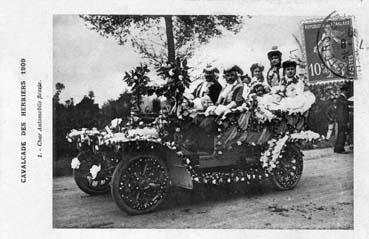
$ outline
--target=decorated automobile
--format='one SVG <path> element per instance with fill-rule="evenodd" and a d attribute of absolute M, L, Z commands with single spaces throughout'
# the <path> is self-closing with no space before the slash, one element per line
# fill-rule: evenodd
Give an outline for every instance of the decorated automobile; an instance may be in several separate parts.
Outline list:
<path fill-rule="evenodd" d="M 172 80 L 162 91 L 167 92 L 168 107 L 163 107 L 158 114 L 144 114 L 133 110 L 128 119 L 115 119 L 102 130 L 90 129 L 72 130 L 67 136 L 68 141 L 76 143 L 79 153 L 71 162 L 76 183 L 81 190 L 89 194 L 98 194 L 110 192 L 118 207 L 129 214 L 140 214 L 153 211 L 165 201 L 171 186 L 193 189 L 195 184 L 204 184 L 219 185 L 237 183 L 251 184 L 268 181 L 278 190 L 291 190 L 298 184 L 303 172 L 303 155 L 299 146 L 301 141 L 318 139 L 319 135 L 311 131 L 305 131 L 306 113 L 316 99 L 311 92 L 304 90 L 292 96 L 286 96 L 286 89 L 278 87 L 265 94 L 250 94 L 246 100 L 237 107 L 225 108 L 222 104 L 199 109 L 186 102 L 187 98 L 184 93 L 186 74 L 178 68 L 165 66 L 162 72 L 168 73 Z"/>

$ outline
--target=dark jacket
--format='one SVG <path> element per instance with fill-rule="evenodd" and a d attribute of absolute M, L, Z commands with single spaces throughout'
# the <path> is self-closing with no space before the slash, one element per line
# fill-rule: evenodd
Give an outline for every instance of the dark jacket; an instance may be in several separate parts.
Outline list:
<path fill-rule="evenodd" d="M 219 82 L 215 80 L 215 81 L 211 82 L 213 83 L 209 86 L 209 92 L 208 94 L 211 100 L 214 104 L 216 103 L 220 93 L 222 89 L 222 87 Z M 196 87 L 193 93 L 193 94 L 195 98 L 202 97 L 205 95 L 200 95 L 200 91 L 202 86 L 205 84 L 207 84 L 207 82 L 202 82 Z"/>
<path fill-rule="evenodd" d="M 336 119 L 338 123 L 347 123 L 349 120 L 349 113 L 348 102 L 347 97 L 341 94 L 337 99 L 336 104 Z"/>

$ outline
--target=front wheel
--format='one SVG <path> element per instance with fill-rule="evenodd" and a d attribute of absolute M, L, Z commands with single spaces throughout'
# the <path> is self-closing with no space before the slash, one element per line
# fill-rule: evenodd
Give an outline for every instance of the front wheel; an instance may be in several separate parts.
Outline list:
<path fill-rule="evenodd" d="M 287 144 L 283 153 L 281 153 L 281 159 L 280 157 L 276 167 L 273 171 L 272 182 L 273 186 L 278 190 L 290 190 L 294 188 L 298 183 L 301 177 L 303 169 L 303 156 L 299 148 L 295 145 L 291 144 Z"/>
<path fill-rule="evenodd" d="M 91 166 L 100 164 L 103 170 L 105 165 L 102 161 L 101 156 L 102 155 L 98 155 L 91 152 L 82 152 L 78 157 L 79 162 L 80 160 L 80 165 L 78 169 L 74 169 L 73 172 L 74 179 L 78 187 L 84 192 L 91 195 L 96 195 L 105 194 L 109 192 L 110 188 L 110 182 L 111 176 L 106 173 L 99 173 L 97 177 L 93 179 L 90 173 Z"/>
<path fill-rule="evenodd" d="M 168 170 L 163 160 L 154 155 L 137 155 L 130 157 L 126 160 L 121 161 L 113 173 L 111 189 L 112 197 L 120 209 L 130 214 L 141 214 L 150 212 L 156 209 L 165 199 L 169 188 L 170 182 Z"/>

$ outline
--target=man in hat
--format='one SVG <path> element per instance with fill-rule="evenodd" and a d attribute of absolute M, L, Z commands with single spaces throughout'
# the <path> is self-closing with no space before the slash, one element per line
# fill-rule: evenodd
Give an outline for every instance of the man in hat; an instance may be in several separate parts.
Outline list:
<path fill-rule="evenodd" d="M 349 115 L 348 96 L 350 91 L 349 86 L 346 84 L 341 87 L 341 93 L 336 102 L 336 117 L 338 132 L 337 138 L 334 147 L 334 152 L 339 153 L 346 153 L 345 149 L 344 148 L 346 140 L 346 134 L 348 129 Z"/>
<path fill-rule="evenodd" d="M 270 62 L 271 66 L 267 73 L 267 83 L 268 83 L 270 87 L 278 86 L 280 82 L 282 75 L 281 68 L 282 58 L 282 53 L 279 51 L 277 46 L 273 46 L 271 51 L 269 51 L 267 55 Z"/>
<path fill-rule="evenodd" d="M 205 81 L 201 83 L 197 86 L 192 94 L 193 94 L 194 98 L 200 98 L 206 96 L 204 95 L 208 95 L 213 103 L 214 104 L 216 103 L 222 88 L 221 84 L 218 81 L 218 76 L 219 72 L 218 68 L 214 67 L 210 65 L 206 65 L 208 66 L 203 70 Z"/>
<path fill-rule="evenodd" d="M 243 99 L 242 95 L 243 91 L 243 85 L 241 81 L 240 80 L 240 76 L 244 74 L 243 73 L 242 69 L 236 65 L 234 65 L 231 67 L 225 68 L 223 74 L 227 84 L 221 92 L 217 101 L 217 104 L 226 106 L 229 109 L 231 109 L 241 105 L 243 103 Z"/>

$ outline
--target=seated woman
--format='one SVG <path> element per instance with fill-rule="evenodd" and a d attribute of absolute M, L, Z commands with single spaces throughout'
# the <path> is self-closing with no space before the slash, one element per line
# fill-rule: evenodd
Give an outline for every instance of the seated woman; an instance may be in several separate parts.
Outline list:
<path fill-rule="evenodd" d="M 250 68 L 251 76 L 252 76 L 251 81 L 248 85 L 248 86 L 251 90 L 253 88 L 255 84 L 262 84 L 265 91 L 268 93 L 270 92 L 270 88 L 269 84 L 264 80 L 263 70 L 264 72 L 264 66 L 258 63 L 254 63 L 256 64 L 252 64 Z"/>
<path fill-rule="evenodd" d="M 253 90 L 254 92 L 252 93 L 256 93 L 254 89 L 259 88 L 259 94 L 262 87 L 263 89 L 261 90 L 265 93 L 262 94 L 270 93 L 270 88 L 268 84 L 264 79 L 263 73 L 264 67 L 264 66 L 258 63 L 256 63 L 251 65 L 250 70 L 252 78 L 247 77 L 247 81 L 244 81 L 243 99 L 244 98 L 247 102 L 250 92 L 251 94 Z"/>
<path fill-rule="evenodd" d="M 309 91 L 305 91 L 305 85 L 303 81 L 296 75 L 296 62 L 290 60 L 283 62 L 283 68 L 284 76 L 281 80 L 280 85 L 271 88 L 271 93 L 263 97 L 259 103 L 264 105 L 267 109 L 272 110 L 277 110 L 286 111 L 290 113 L 302 113 L 308 110 L 315 100 L 315 96 Z"/>
<path fill-rule="evenodd" d="M 206 66 L 208 67 L 204 68 L 203 73 L 205 80 L 199 84 L 191 94 L 184 94 L 185 99 L 183 103 L 183 107 L 195 115 L 197 111 L 206 111 L 207 107 L 215 104 L 217 100 L 222 89 L 222 87 L 218 81 L 218 75 L 219 71 L 218 68 L 208 65 Z"/>
<path fill-rule="evenodd" d="M 196 98 L 201 98 L 205 96 L 209 96 L 209 97 L 213 103 L 214 104 L 215 104 L 217 100 L 222 89 L 222 87 L 218 81 L 218 76 L 219 72 L 218 68 L 214 67 L 210 65 L 208 65 L 203 69 L 203 73 L 205 80 L 206 81 L 204 81 L 198 85 L 192 94 L 196 100 Z"/>

